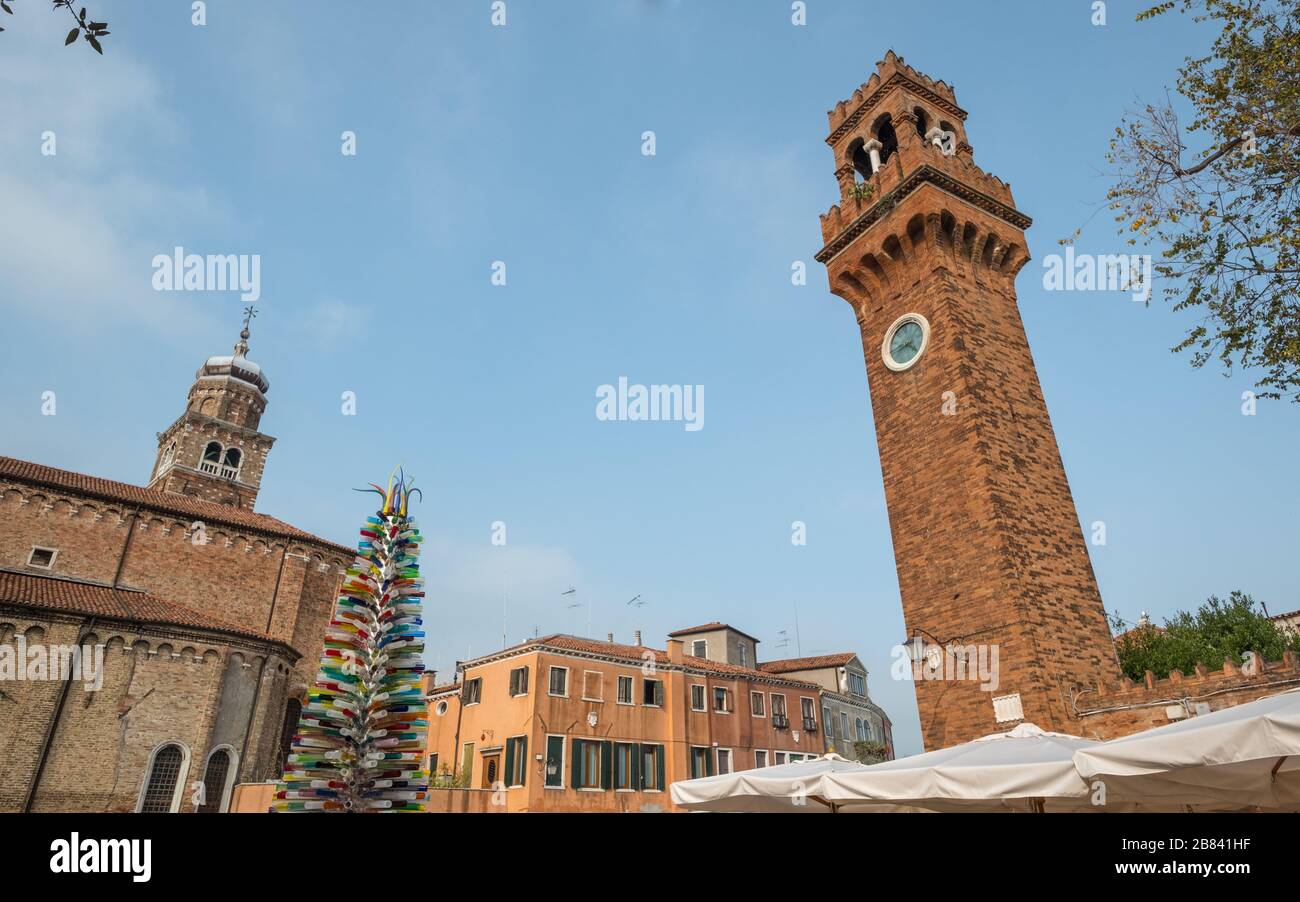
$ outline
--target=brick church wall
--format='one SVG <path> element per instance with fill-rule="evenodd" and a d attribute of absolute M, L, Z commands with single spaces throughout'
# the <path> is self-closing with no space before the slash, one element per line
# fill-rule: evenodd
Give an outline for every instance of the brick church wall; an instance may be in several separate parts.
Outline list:
<path fill-rule="evenodd" d="M 35 811 L 135 811 L 150 756 L 162 743 L 178 742 L 190 752 L 180 810 L 192 812 L 191 783 L 204 777 L 204 765 L 211 750 L 223 744 L 232 746 L 240 760 L 240 770 L 262 770 L 276 749 L 258 745 L 245 750 L 242 739 L 252 698 L 251 693 L 230 692 L 231 676 L 246 682 L 245 672 L 265 670 L 284 679 L 289 665 L 283 658 L 212 643 L 210 637 L 178 630 L 174 635 L 116 630 L 108 625 L 85 634 L 85 644 L 104 644 L 102 688 L 88 692 L 78 680 L 70 684 L 31 809 Z M 57 681 L 5 681 L 0 708 L 10 708 L 0 720 L 0 811 L 21 811 L 64 683 Z M 0 614 L 0 644 L 14 645 L 15 634 L 25 634 L 29 644 L 74 645 L 84 631 L 83 619 L 53 616 L 34 620 Z M 283 694 L 263 693 L 258 700 L 257 715 L 278 719 L 284 703 Z"/>

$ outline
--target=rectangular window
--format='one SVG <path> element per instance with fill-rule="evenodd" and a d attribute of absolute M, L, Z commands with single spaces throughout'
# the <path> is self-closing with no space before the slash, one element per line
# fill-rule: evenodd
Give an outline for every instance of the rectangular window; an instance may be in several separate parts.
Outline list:
<path fill-rule="evenodd" d="M 866 691 L 865 676 L 859 673 L 849 672 L 849 680 L 850 692 L 856 695 L 866 697 Z"/>
<path fill-rule="evenodd" d="M 433 754 L 428 757 L 428 766 L 427 768 L 430 779 L 436 776 L 438 772 L 438 754 Z"/>
<path fill-rule="evenodd" d="M 773 726 L 777 729 L 787 729 L 789 725 L 786 710 L 786 701 L 785 696 L 773 693 L 771 696 L 771 706 Z"/>
<path fill-rule="evenodd" d="M 849 727 L 849 722 L 847 713 L 841 711 L 841 738 L 846 740 L 850 738 Z"/>
<path fill-rule="evenodd" d="M 527 736 L 507 738 L 505 752 L 505 779 L 507 787 L 521 787 L 525 785 L 527 769 Z"/>
<path fill-rule="evenodd" d="M 29 553 L 28 565 L 34 567 L 45 569 L 51 569 L 54 560 L 58 550 L 38 546 L 34 546 Z"/>
<path fill-rule="evenodd" d="M 612 743 L 604 741 L 573 739 L 573 783 L 575 788 L 592 790 L 609 789 L 611 785 Z"/>
<path fill-rule="evenodd" d="M 717 774 L 729 774 L 732 770 L 732 762 L 731 751 L 726 749 L 717 749 Z"/>
<path fill-rule="evenodd" d="M 582 695 L 583 700 L 594 701 L 603 701 L 603 687 L 602 680 L 603 676 L 601 672 L 593 671 L 584 671 Z"/>
<path fill-rule="evenodd" d="M 617 703 L 627 705 L 633 704 L 633 677 L 629 676 L 618 676 L 617 681 Z"/>
<path fill-rule="evenodd" d="M 568 668 L 555 666 L 551 666 L 549 670 L 549 686 L 548 691 L 551 696 L 567 697 L 567 686 Z"/>
<path fill-rule="evenodd" d="M 648 706 L 663 707 L 663 682 L 659 680 L 644 679 L 643 682 L 643 704 Z"/>
<path fill-rule="evenodd" d="M 751 692 L 751 712 L 753 717 L 765 717 L 765 699 L 762 692 Z"/>
<path fill-rule="evenodd" d="M 706 710 L 705 701 L 705 686 L 702 684 L 691 684 L 691 709 L 694 711 L 702 711 Z"/>
<path fill-rule="evenodd" d="M 706 640 L 694 640 L 692 654 L 696 657 L 707 657 L 707 644 Z"/>
<path fill-rule="evenodd" d="M 801 697 L 801 711 L 803 722 L 803 728 L 807 731 L 811 732 L 816 730 L 817 726 L 816 722 L 815 703 L 813 699 L 808 697 Z"/>
<path fill-rule="evenodd" d="M 780 751 L 776 751 L 774 754 L 774 759 L 775 765 L 781 765 L 787 763 L 787 753 Z"/>
<path fill-rule="evenodd" d="M 636 744 L 615 742 L 613 752 L 614 774 L 614 790 L 633 791 L 639 788 L 639 779 L 637 771 L 639 760 Z"/>
<path fill-rule="evenodd" d="M 466 681 L 462 690 L 462 700 L 464 705 L 470 705 L 480 703 L 482 678 L 476 678 L 471 680 Z"/>
<path fill-rule="evenodd" d="M 660 745 L 653 745 L 643 744 L 639 746 L 640 752 L 640 765 L 639 769 L 641 789 L 651 791 L 662 791 L 664 787 L 664 747 Z"/>
<path fill-rule="evenodd" d="M 713 772 L 711 749 L 707 747 L 692 747 L 690 751 L 690 772 L 692 778 L 711 776 Z"/>
<path fill-rule="evenodd" d="M 720 687 L 715 687 L 713 691 L 713 710 L 717 713 L 729 713 L 730 709 L 729 700 L 729 692 L 726 688 Z"/>
<path fill-rule="evenodd" d="M 512 697 L 526 695 L 528 692 L 528 679 L 529 671 L 527 667 L 514 668 L 510 672 L 510 686 L 509 693 Z"/>
<path fill-rule="evenodd" d="M 755 767 L 759 768 L 768 767 L 768 752 L 765 750 L 755 750 Z"/>
<path fill-rule="evenodd" d="M 829 706 L 823 705 L 823 722 L 825 726 L 826 736 L 828 740 L 834 739 L 834 719 L 831 710 Z"/>
<path fill-rule="evenodd" d="M 743 667 L 748 667 L 749 651 L 748 644 L 742 641 L 738 643 L 738 647 L 739 665 Z"/>
<path fill-rule="evenodd" d="M 544 764 L 545 774 L 544 787 L 549 788 L 564 788 L 565 743 L 564 737 L 551 735 L 546 737 L 546 758 Z"/>

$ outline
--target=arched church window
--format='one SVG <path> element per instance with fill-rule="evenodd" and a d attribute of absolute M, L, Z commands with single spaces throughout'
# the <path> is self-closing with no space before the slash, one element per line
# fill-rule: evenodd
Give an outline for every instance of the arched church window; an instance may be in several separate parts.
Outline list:
<path fill-rule="evenodd" d="M 164 449 L 160 465 L 160 469 L 164 468 L 170 464 L 174 458 L 177 443 L 173 442 Z"/>
<path fill-rule="evenodd" d="M 275 768 L 275 773 L 270 776 L 274 779 L 278 779 L 283 775 L 287 758 L 291 751 L 293 738 L 296 733 L 302 711 L 302 704 L 298 699 L 290 698 L 287 703 L 282 728 L 280 745 Z"/>
<path fill-rule="evenodd" d="M 225 748 L 218 748 L 209 755 L 203 776 L 204 800 L 197 810 L 202 813 L 218 813 L 225 810 L 226 796 L 232 772 L 230 751 Z"/>
<path fill-rule="evenodd" d="M 241 453 L 238 449 L 232 448 L 225 451 L 224 465 L 237 470 L 241 462 Z"/>
<path fill-rule="evenodd" d="M 177 790 L 180 785 L 185 754 L 179 744 L 169 743 L 156 750 L 151 760 L 138 810 L 144 813 L 168 813 L 177 810 L 179 799 Z"/>
<path fill-rule="evenodd" d="M 204 415 L 213 416 L 216 414 L 218 403 L 217 399 L 213 398 L 208 398 L 202 401 L 200 408 L 200 413 Z"/>
<path fill-rule="evenodd" d="M 913 111 L 916 126 L 917 134 L 924 139 L 929 127 L 928 118 L 924 110 L 920 107 L 916 107 Z"/>
<path fill-rule="evenodd" d="M 215 442 L 209 442 L 205 448 L 203 459 L 210 462 L 216 463 L 220 462 L 222 449 L 221 443 Z"/>

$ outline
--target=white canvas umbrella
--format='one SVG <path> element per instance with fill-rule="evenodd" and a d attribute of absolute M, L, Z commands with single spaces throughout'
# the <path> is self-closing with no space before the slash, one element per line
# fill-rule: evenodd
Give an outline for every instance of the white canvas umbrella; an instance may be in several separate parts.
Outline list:
<path fill-rule="evenodd" d="M 721 812 L 765 812 L 824 813 L 833 810 L 822 794 L 822 780 L 829 774 L 865 770 L 866 766 L 831 753 L 823 756 L 798 762 L 675 782 L 669 788 L 674 803 L 693 810 Z"/>
<path fill-rule="evenodd" d="M 892 805 L 936 811 L 1108 811 L 1141 809 L 1160 810 L 1176 809 L 1182 806 L 1158 801 L 1148 804 L 1137 803 L 1116 793 L 1107 797 L 1105 806 L 1094 805 L 1095 789 L 1077 773 L 1073 758 L 1079 751 L 1099 746 L 1100 742 L 1066 734 L 1045 731 L 1030 723 L 1022 723 L 1009 732 L 995 734 L 948 748 L 870 766 L 854 772 L 828 775 L 821 786 L 826 799 L 848 813 L 862 806 Z"/>
<path fill-rule="evenodd" d="M 1208 797 L 1217 800 L 1222 807 L 1300 808 L 1300 688 L 1116 739 L 1077 751 L 1074 761 L 1081 776 L 1127 796 Z"/>

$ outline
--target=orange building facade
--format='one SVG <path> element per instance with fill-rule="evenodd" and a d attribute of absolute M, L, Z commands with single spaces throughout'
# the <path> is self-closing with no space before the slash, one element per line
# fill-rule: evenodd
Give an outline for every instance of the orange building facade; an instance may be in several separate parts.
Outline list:
<path fill-rule="evenodd" d="M 757 641 L 721 623 L 671 634 L 665 650 L 557 635 L 536 639 L 459 665 L 459 682 L 429 688 L 428 764 L 439 785 L 490 791 L 492 807 L 512 812 L 537 811 L 657 812 L 675 810 L 666 788 L 674 781 L 816 757 L 827 750 L 822 721 L 822 689 L 816 682 L 776 674 L 734 662 L 740 644 L 752 655 Z M 709 658 L 685 654 L 685 634 L 710 636 Z"/>

